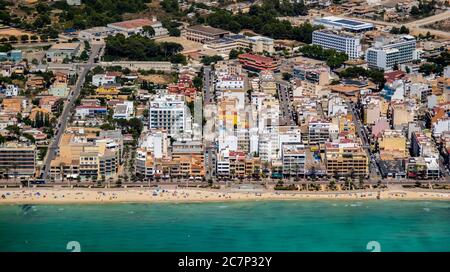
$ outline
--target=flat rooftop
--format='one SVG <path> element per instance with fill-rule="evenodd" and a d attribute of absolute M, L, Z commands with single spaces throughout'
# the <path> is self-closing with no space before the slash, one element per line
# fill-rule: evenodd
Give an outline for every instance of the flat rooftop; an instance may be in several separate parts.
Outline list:
<path fill-rule="evenodd" d="M 74 50 L 81 45 L 78 43 L 59 43 L 51 46 L 50 50 Z"/>
<path fill-rule="evenodd" d="M 317 24 L 320 24 L 333 26 L 340 27 L 348 29 L 356 30 L 371 29 L 375 26 L 371 23 L 364 22 L 356 20 L 343 18 L 332 16 L 327 16 L 329 17 L 317 18 L 313 21 Z"/>
<path fill-rule="evenodd" d="M 187 29 L 196 31 L 208 34 L 216 35 L 225 34 L 229 33 L 229 31 L 221 29 L 208 26 L 200 25 L 193 25 L 195 26 L 191 26 L 187 27 Z"/>

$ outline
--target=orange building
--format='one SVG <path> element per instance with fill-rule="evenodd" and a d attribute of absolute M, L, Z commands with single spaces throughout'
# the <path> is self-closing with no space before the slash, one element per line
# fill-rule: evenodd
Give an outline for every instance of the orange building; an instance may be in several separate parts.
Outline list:
<path fill-rule="evenodd" d="M 239 60 L 242 65 L 246 69 L 258 72 L 265 70 L 269 70 L 274 71 L 278 69 L 278 67 L 277 63 L 273 58 L 257 55 L 246 53 L 239 55 Z"/>
<path fill-rule="evenodd" d="M 8 113 L 12 113 L 16 114 L 22 112 L 23 100 L 22 98 L 6 98 L 2 100 L 3 112 Z"/>

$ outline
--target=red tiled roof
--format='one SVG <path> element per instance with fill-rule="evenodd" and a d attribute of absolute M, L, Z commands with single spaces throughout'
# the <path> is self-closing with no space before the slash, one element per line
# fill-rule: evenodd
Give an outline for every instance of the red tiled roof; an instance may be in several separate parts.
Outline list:
<path fill-rule="evenodd" d="M 239 55 L 239 58 L 253 60 L 259 62 L 272 62 L 273 60 L 272 58 L 263 56 L 257 55 L 246 53 Z"/>
<path fill-rule="evenodd" d="M 398 70 L 397 71 L 393 71 L 384 73 L 384 77 L 387 81 L 391 81 L 391 82 L 396 80 L 402 78 L 407 74 L 402 71 Z"/>

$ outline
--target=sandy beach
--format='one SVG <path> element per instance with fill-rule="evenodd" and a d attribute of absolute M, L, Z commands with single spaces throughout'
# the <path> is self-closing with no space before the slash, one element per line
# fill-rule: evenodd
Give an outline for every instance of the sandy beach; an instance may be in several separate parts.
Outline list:
<path fill-rule="evenodd" d="M 445 200 L 450 201 L 450 192 L 446 191 L 428 190 L 406 190 L 398 189 L 394 190 L 348 191 L 318 192 L 286 191 L 278 191 L 266 190 L 259 192 L 222 189 L 176 188 L 178 189 L 135 188 L 105 189 L 83 188 L 6 188 L 0 189 L 0 204 L 45 204 L 92 203 L 149 202 L 147 203 L 170 202 L 208 202 L 247 201 L 284 200 L 323 200 L 327 199 L 348 200 L 373 200 L 377 199 L 408 200 Z"/>

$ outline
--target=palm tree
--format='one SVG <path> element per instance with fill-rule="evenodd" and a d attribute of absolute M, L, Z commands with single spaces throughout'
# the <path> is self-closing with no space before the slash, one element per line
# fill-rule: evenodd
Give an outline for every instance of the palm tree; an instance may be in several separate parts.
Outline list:
<path fill-rule="evenodd" d="M 359 185 L 360 189 L 362 189 L 364 185 L 364 180 L 361 176 L 359 179 Z"/>
<path fill-rule="evenodd" d="M 65 163 L 63 162 L 62 161 L 59 165 L 60 171 L 61 181 L 64 181 L 64 169 Z"/>
<path fill-rule="evenodd" d="M 330 190 L 335 190 L 336 186 L 336 182 L 333 180 L 332 179 L 329 183 L 329 186 Z"/>
<path fill-rule="evenodd" d="M 5 174 L 6 168 L 0 168 L 0 170 L 2 178 L 5 178 Z"/>
<path fill-rule="evenodd" d="M 17 163 L 13 162 L 12 167 L 14 171 L 13 172 L 14 183 L 16 182 L 17 168 Z"/>

